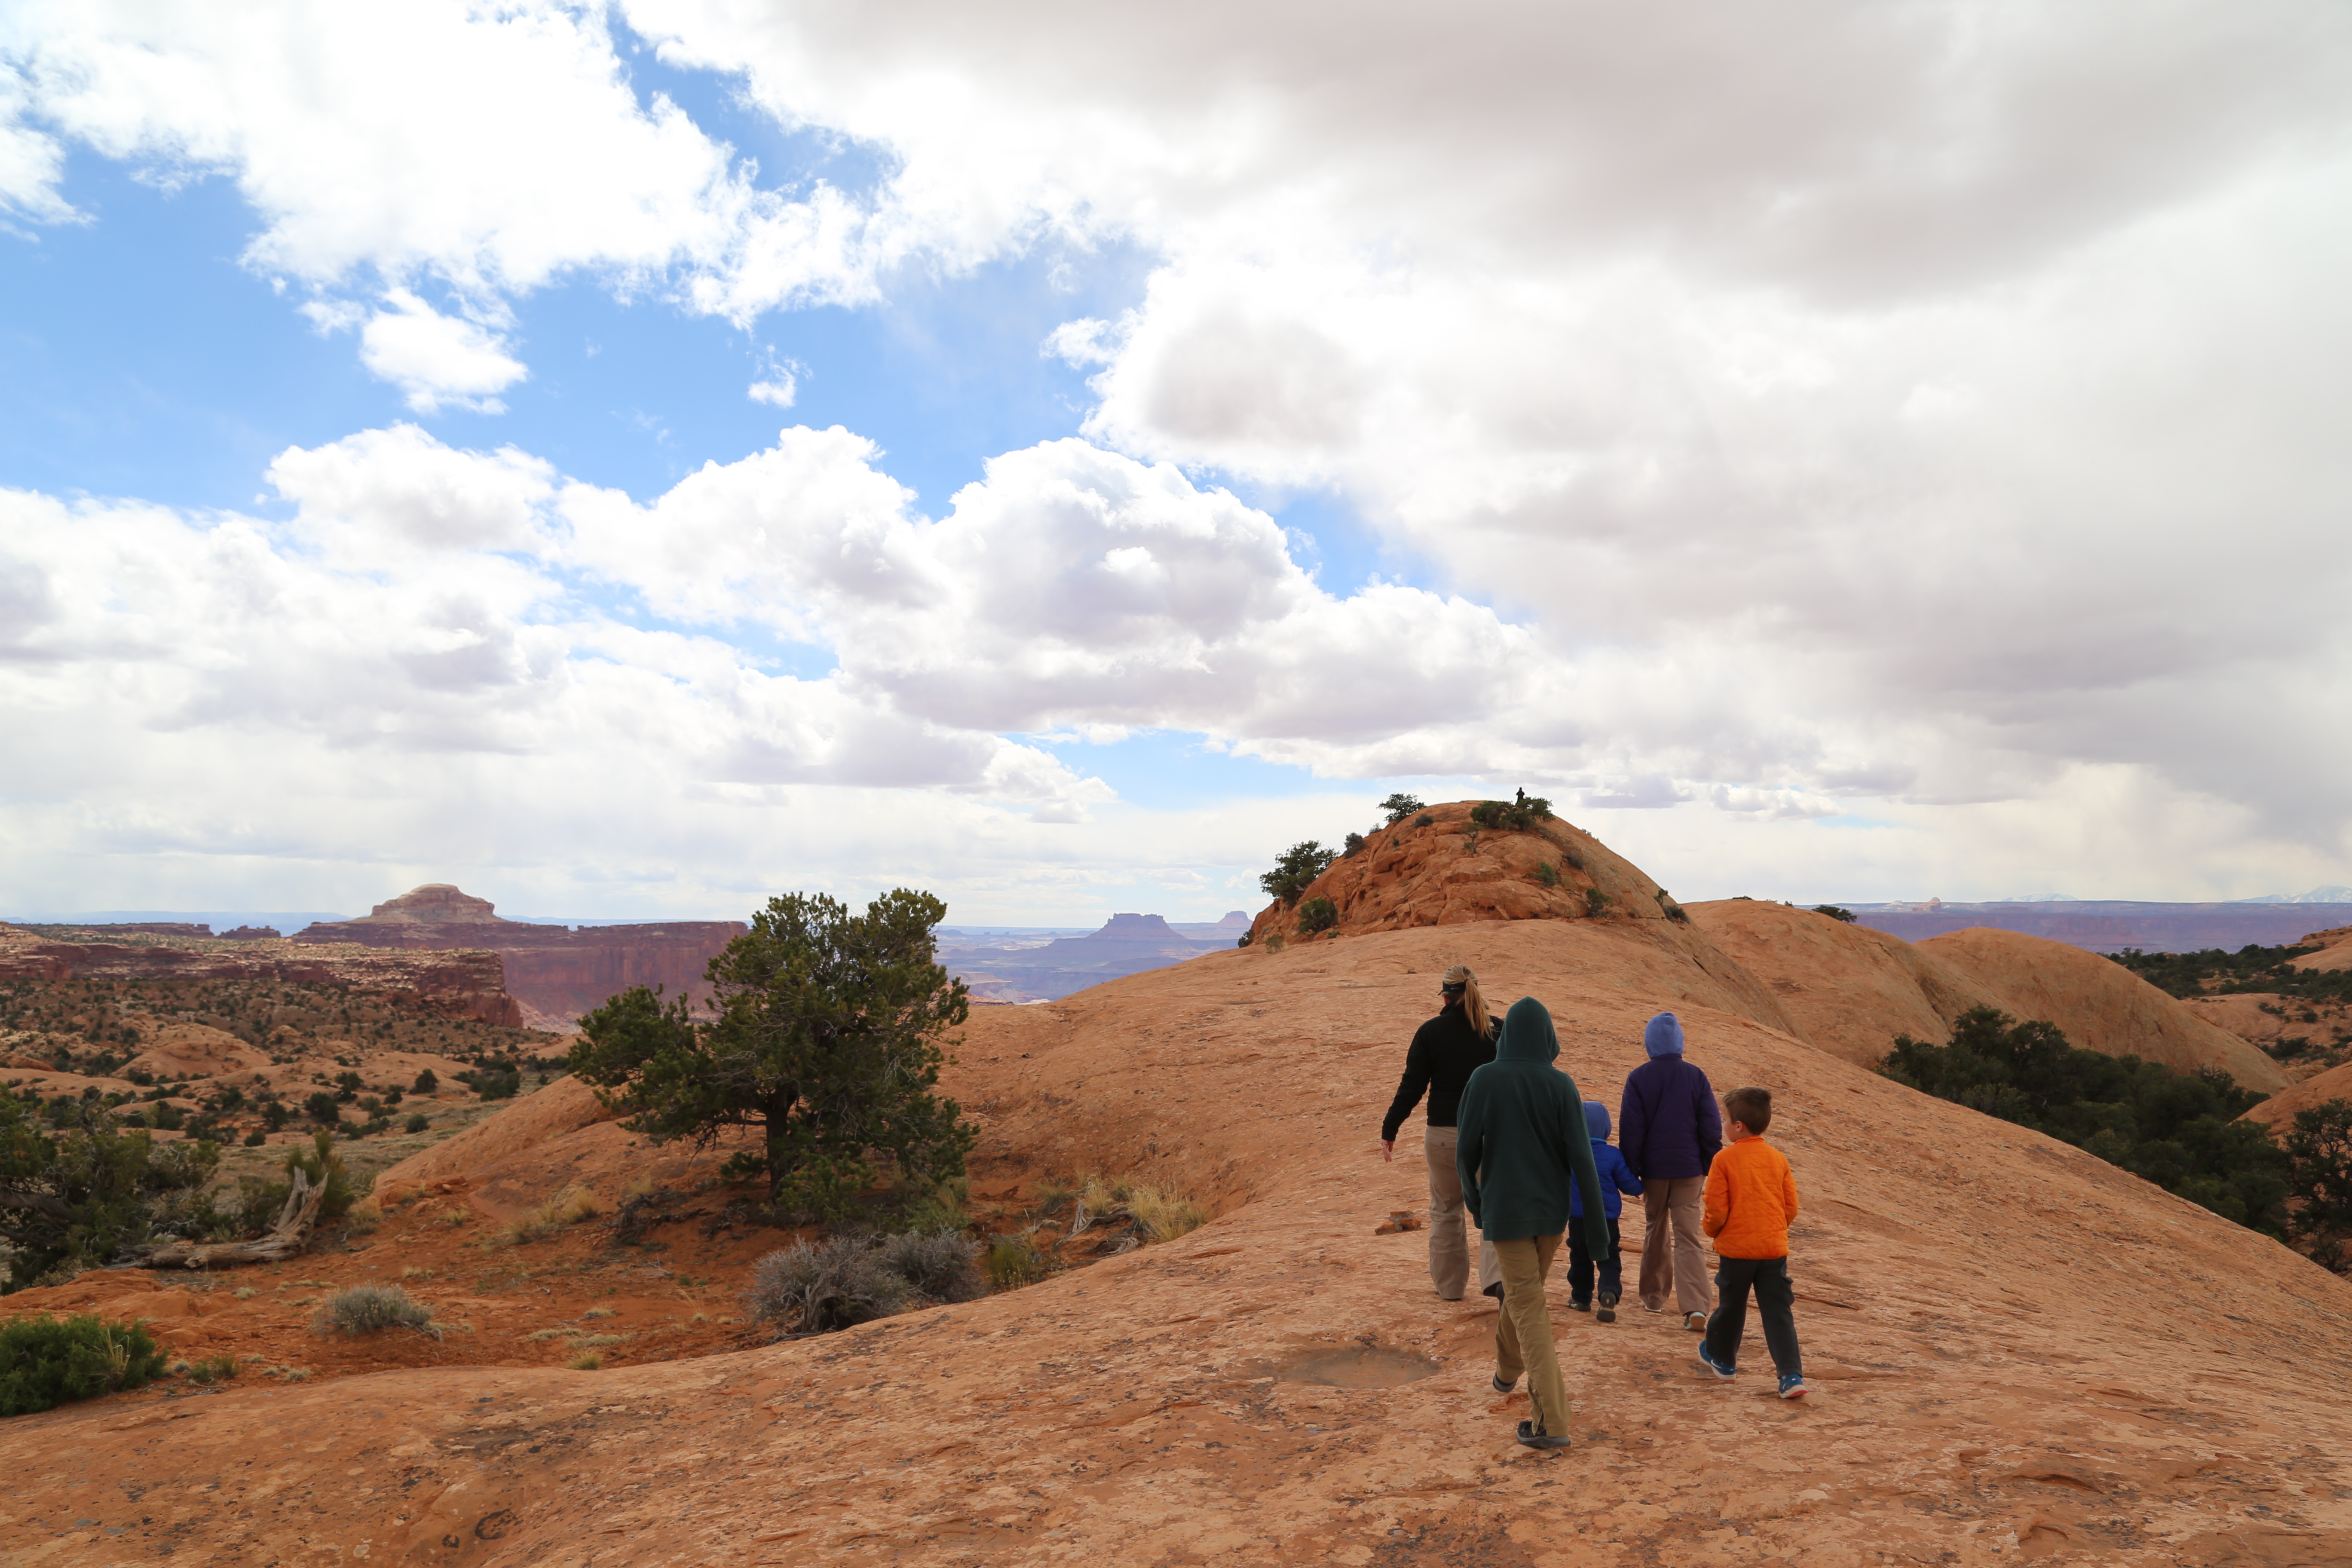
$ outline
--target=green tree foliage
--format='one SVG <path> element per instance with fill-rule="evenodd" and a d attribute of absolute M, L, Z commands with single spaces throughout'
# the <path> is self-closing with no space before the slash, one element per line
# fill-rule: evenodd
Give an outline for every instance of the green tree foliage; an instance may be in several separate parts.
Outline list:
<path fill-rule="evenodd" d="M 1315 934 L 1331 929 L 1338 921 L 1338 910 L 1329 899 L 1318 896 L 1303 901 L 1298 907 L 1297 924 L 1301 934 Z"/>
<path fill-rule="evenodd" d="M 1523 832 L 1534 831 L 1540 822 L 1554 816 L 1549 799 L 1525 795 L 1523 791 L 1516 802 L 1483 801 L 1472 806 L 1470 818 L 1480 826 L 1502 831 Z"/>
<path fill-rule="evenodd" d="M 45 1316 L 14 1318 L 0 1327 L 0 1417 L 37 1413 L 64 1403 L 142 1386 L 163 1373 L 166 1359 L 142 1327 L 135 1323 L 109 1321 L 94 1315 L 79 1315 L 61 1320 Z"/>
<path fill-rule="evenodd" d="M 2055 1137 L 2251 1228 L 2283 1237 L 2286 1232 L 2290 1162 L 2260 1124 L 2235 1120 L 2264 1097 L 2242 1089 L 2218 1068 L 2183 1074 L 2132 1056 L 2114 1057 L 2072 1047 L 2057 1026 L 2040 1020 L 2019 1022 L 1994 1008 L 1980 1005 L 1959 1016 L 1948 1044 L 1938 1047 L 1899 1036 L 1878 1070 L 1897 1082 Z"/>
<path fill-rule="evenodd" d="M 873 1153 L 887 1152 L 910 1189 L 960 1179 L 976 1134 L 954 1100 L 935 1095 L 943 1034 L 968 1018 L 968 990 L 936 963 L 933 931 L 947 910 L 931 894 L 898 889 L 872 901 L 862 916 L 824 894 L 774 898 L 709 966 L 714 1017 L 696 1018 L 683 999 L 668 1001 L 639 985 L 585 1016 L 569 1066 L 656 1142 L 688 1138 L 705 1147 L 731 1125 L 759 1129 L 762 1152 L 734 1156 L 730 1174 L 766 1176 L 772 1205 L 782 1210 L 837 1217 L 876 1180 Z"/>
<path fill-rule="evenodd" d="M 1813 907 L 1812 912 L 1821 913 L 1843 923 L 1857 923 L 1857 918 L 1852 910 L 1839 906 L 1825 904 Z"/>
<path fill-rule="evenodd" d="M 2249 944 L 2233 952 L 2213 948 L 2189 953 L 2143 952 L 2133 948 L 2110 955 L 2115 962 L 2177 997 L 2212 994 L 2274 993 L 2315 1001 L 2352 1000 L 2352 970 L 2306 971 L 2294 967 L 2292 960 L 2319 951 L 2315 946 L 2266 946 Z"/>
<path fill-rule="evenodd" d="M 2338 1273 L 2352 1273 L 2352 1102 L 2339 1098 L 2297 1112 L 2285 1142 L 2285 1152 L 2292 1163 L 2291 1195 L 2300 1201 L 2291 1223 L 2294 1237 L 2310 1247 L 2313 1258 Z"/>
<path fill-rule="evenodd" d="M 1387 826 L 1393 826 L 1406 818 L 1416 815 L 1424 809 L 1423 803 L 1417 797 L 1406 793 L 1400 792 L 1392 794 L 1381 802 L 1379 808 L 1385 814 Z"/>
<path fill-rule="evenodd" d="M 1271 896 L 1281 899 L 1286 904 L 1295 906 L 1307 887 L 1338 858 L 1336 851 L 1322 847 L 1318 841 L 1310 839 L 1295 845 L 1279 858 L 1273 869 L 1260 876 L 1261 888 Z"/>
<path fill-rule="evenodd" d="M 0 1089 L 0 1233 L 16 1250 L 4 1289 L 21 1288 L 64 1262 L 89 1267 L 111 1260 L 121 1249 L 146 1240 L 160 1228 L 193 1225 L 200 1235 L 211 1216 L 194 1202 L 220 1157 L 216 1143 L 181 1140 L 158 1147 L 145 1131 L 117 1131 L 101 1104 L 68 1102 L 59 1121 L 55 1105 L 48 1119 L 59 1128 L 54 1135 L 43 1130 L 38 1107 Z"/>

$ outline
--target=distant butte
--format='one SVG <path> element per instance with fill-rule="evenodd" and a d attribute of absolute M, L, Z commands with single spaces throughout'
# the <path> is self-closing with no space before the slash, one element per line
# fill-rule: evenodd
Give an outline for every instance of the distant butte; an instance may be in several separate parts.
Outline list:
<path fill-rule="evenodd" d="M 313 923 L 291 939 L 299 943 L 352 943 L 391 949 L 488 949 L 504 960 L 507 989 L 520 1004 L 530 1026 L 560 1030 L 572 1028 L 579 1016 L 622 990 L 639 984 L 662 986 L 667 994 L 702 999 L 709 992 L 703 974 L 709 960 L 748 927 L 741 921 L 681 921 L 572 928 L 502 919 L 490 900 L 467 894 L 453 884 L 428 883 L 374 906 L 369 916 L 349 921 Z"/>

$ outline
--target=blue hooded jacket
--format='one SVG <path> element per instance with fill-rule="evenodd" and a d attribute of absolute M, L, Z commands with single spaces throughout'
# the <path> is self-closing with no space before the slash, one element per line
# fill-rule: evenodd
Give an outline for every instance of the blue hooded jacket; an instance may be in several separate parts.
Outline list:
<path fill-rule="evenodd" d="M 1609 1110 L 1601 1101 L 1583 1101 L 1583 1110 L 1602 1191 L 1605 1217 L 1617 1220 L 1622 1215 L 1622 1194 L 1638 1195 L 1643 1191 L 1640 1180 L 1633 1174 L 1619 1150 L 1608 1142 L 1611 1128 Z M 1584 1213 L 1581 1184 L 1571 1196 L 1571 1218 L 1580 1218 Z"/>
<path fill-rule="evenodd" d="M 1458 1109 L 1457 1163 L 1465 1205 L 1487 1239 L 1498 1241 L 1563 1234 L 1569 1222 L 1572 1181 L 1598 1192 L 1601 1184 L 1575 1083 L 1552 1065 L 1559 1052 L 1550 1016 L 1541 1004 L 1529 996 L 1513 1004 L 1507 1016 L 1496 1059 L 1476 1068 L 1466 1082 Z M 1612 1257 L 1605 1218 L 1594 1212 L 1584 1218 L 1589 1250 L 1598 1262 Z"/>
<path fill-rule="evenodd" d="M 1706 1074 L 1683 1059 L 1683 1030 L 1673 1013 L 1660 1013 L 1647 1023 L 1644 1044 L 1651 1059 L 1626 1079 L 1619 1121 L 1622 1158 L 1636 1177 L 1644 1182 L 1704 1177 L 1723 1142 L 1720 1112 Z"/>

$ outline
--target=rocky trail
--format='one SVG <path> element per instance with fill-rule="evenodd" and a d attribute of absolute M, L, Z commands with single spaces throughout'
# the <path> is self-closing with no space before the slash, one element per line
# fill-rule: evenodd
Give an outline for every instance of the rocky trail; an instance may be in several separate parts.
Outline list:
<path fill-rule="evenodd" d="M 2119 1563 L 2319 1565 L 2352 1557 L 2352 1287 L 2276 1245 L 2049 1140 L 1913 1093 L 1796 1038 L 1768 991 L 1688 928 L 1656 918 L 1446 924 L 1219 954 L 1035 1007 L 977 1012 L 949 1086 L 982 1121 L 982 1194 L 1041 1170 L 1116 1172 L 1192 1193 L 1218 1216 L 1198 1231 L 1016 1290 L 803 1341 L 604 1370 L 425 1365 L 325 1381 L 96 1402 L 0 1424 L 0 1458 L 16 1479 L 0 1509 L 0 1545 L 16 1563 L 191 1561 L 587 1565 L 849 1561 L 1569 1564 Z M 1425 1206 L 1419 1158 L 1382 1164 L 1375 1134 L 1408 1038 L 1447 963 L 1473 963 L 1493 999 L 1545 999 L 1586 1097 L 1613 1101 L 1650 1012 L 1675 1007 L 1717 1088 L 1763 1083 L 1807 1205 L 1793 1240 L 1811 1402 L 1774 1400 L 1753 1326 L 1741 1379 L 1726 1385 L 1694 1370 L 1691 1334 L 1633 1306 L 1612 1326 L 1554 1307 L 1578 1447 L 1538 1456 L 1509 1440 L 1527 1402 L 1491 1392 L 1491 1304 L 1433 1299 L 1420 1233 L 1374 1234 L 1389 1210 Z"/>

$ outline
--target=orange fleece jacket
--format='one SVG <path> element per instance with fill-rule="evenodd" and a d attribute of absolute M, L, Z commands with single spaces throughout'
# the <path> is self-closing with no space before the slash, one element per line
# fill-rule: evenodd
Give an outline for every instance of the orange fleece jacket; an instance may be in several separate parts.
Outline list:
<path fill-rule="evenodd" d="M 1709 1169 L 1704 1197 L 1703 1227 L 1720 1257 L 1757 1259 L 1781 1258 L 1789 1254 L 1788 1227 L 1800 1210 L 1793 1178 L 1788 1160 L 1759 1135 L 1737 1139 L 1717 1154 Z"/>

